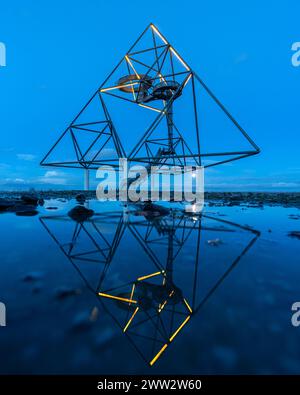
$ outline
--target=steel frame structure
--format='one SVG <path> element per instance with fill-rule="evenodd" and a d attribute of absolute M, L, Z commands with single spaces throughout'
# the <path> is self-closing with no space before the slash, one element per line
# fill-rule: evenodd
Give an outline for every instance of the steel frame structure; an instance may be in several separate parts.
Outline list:
<path fill-rule="evenodd" d="M 194 165 L 201 165 L 202 158 L 215 157 L 226 157 L 214 163 L 209 163 L 203 166 L 208 167 L 222 164 L 258 154 L 260 149 L 210 89 L 174 48 L 154 24 L 150 23 L 100 86 L 48 152 L 42 160 L 40 164 L 44 166 L 52 166 L 89 169 L 97 169 L 102 165 L 107 165 L 118 168 L 118 158 L 125 158 L 132 162 L 143 163 L 149 166 L 174 165 L 186 165 L 188 161 L 194 161 Z M 200 85 L 251 146 L 249 150 L 214 152 L 202 152 L 201 147 L 199 124 L 197 109 L 197 100 L 195 86 L 196 81 Z M 125 151 L 120 136 L 117 132 L 104 99 L 106 95 L 129 102 L 159 113 L 151 124 L 145 131 L 128 154 Z M 196 150 L 191 150 L 186 139 L 176 127 L 173 117 L 173 104 L 180 95 L 184 95 L 187 84 L 192 84 L 192 95 L 194 119 L 197 146 Z M 76 161 L 51 161 L 49 157 L 68 132 L 71 137 L 74 150 L 76 154 Z M 78 123 L 79 118 L 95 99 L 99 100 L 104 119 L 93 119 L 85 123 Z M 95 134 L 95 138 L 87 149 L 83 151 L 75 134 L 76 129 Z M 128 72 L 127 80 L 116 81 L 114 85 L 107 85 L 113 75 L 125 61 Z M 168 138 L 151 138 L 153 132 L 165 118 L 168 128 Z M 149 48 L 135 49 L 150 29 L 153 39 L 153 46 Z M 113 144 L 116 152 L 117 158 L 101 158 L 101 154 L 109 142 Z M 142 61 L 137 57 L 151 51 L 154 55 L 154 61 L 150 66 Z M 160 108 L 147 104 L 149 100 L 162 103 L 164 107 Z M 162 72 L 167 61 L 172 72 L 166 74 Z M 165 95 L 154 96 L 154 90 L 163 90 Z M 124 97 L 120 92 L 132 92 L 132 98 Z M 181 65 L 182 71 L 176 71 L 174 65 L 175 61 Z M 150 145 L 159 147 L 157 153 L 152 152 Z M 153 90 L 152 97 L 145 93 L 149 87 Z M 146 71 L 142 74 L 137 71 L 137 67 L 143 67 Z M 99 141 L 103 141 L 97 149 L 95 148 Z M 147 154 L 141 155 L 142 147 Z M 93 156 L 88 156 L 94 151 Z M 181 82 L 176 81 L 180 78 Z M 180 153 L 176 152 L 180 149 Z"/>

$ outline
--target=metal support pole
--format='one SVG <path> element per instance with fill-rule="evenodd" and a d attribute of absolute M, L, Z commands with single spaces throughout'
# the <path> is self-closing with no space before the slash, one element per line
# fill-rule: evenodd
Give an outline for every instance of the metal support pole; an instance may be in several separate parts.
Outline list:
<path fill-rule="evenodd" d="M 87 191 L 89 190 L 89 169 L 84 169 L 84 190 Z"/>
<path fill-rule="evenodd" d="M 168 133 L 168 146 L 170 154 L 171 154 L 174 152 L 173 141 L 173 102 L 169 108 L 168 108 L 166 116 L 167 121 Z"/>

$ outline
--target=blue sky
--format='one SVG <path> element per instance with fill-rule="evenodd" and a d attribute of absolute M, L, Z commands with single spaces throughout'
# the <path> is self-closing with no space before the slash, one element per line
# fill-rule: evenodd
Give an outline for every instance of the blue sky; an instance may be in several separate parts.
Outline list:
<path fill-rule="evenodd" d="M 262 1 L 192 1 L 186 2 L 174 0 L 145 2 L 138 1 L 66 0 L 46 2 L 21 0 L 1 4 L 0 25 L 0 41 L 6 45 L 6 67 L 0 67 L 0 121 L 1 129 L 0 152 L 0 190 L 33 186 L 37 188 L 73 188 L 82 186 L 82 174 L 79 170 L 46 169 L 39 166 L 40 161 L 49 148 L 127 50 L 143 29 L 151 22 L 155 23 L 174 46 L 229 109 L 263 151 L 259 155 L 224 166 L 216 167 L 206 173 L 206 190 L 269 190 L 300 191 L 299 106 L 300 68 L 291 66 L 292 44 L 300 40 L 299 24 L 300 4 L 297 0 L 284 2 Z"/>

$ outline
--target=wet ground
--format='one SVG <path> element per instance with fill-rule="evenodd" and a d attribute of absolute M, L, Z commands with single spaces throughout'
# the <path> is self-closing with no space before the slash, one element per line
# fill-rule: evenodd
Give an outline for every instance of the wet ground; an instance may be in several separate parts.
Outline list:
<path fill-rule="evenodd" d="M 0 270 L 0 301 L 7 305 L 7 327 L 0 327 L 0 373 L 23 373 L 168 374 L 300 373 L 299 345 L 300 328 L 291 325 L 291 305 L 300 299 L 300 241 L 297 235 L 300 230 L 300 211 L 298 207 L 278 201 L 273 205 L 240 202 L 234 205 L 216 198 L 207 203 L 203 216 L 187 215 L 178 204 L 167 216 L 148 216 L 136 207 L 125 208 L 119 204 L 90 201 L 87 205 L 96 213 L 91 217 L 80 221 L 72 219 L 67 214 L 77 203 L 73 199 L 45 196 L 44 206 L 38 206 L 36 216 L 18 216 L 13 211 L 0 214 L 1 235 Z"/>

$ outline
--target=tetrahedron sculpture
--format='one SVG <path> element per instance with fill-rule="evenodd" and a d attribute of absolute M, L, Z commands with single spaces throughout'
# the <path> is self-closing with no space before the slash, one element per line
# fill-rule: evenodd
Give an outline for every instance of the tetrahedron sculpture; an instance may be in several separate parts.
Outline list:
<path fill-rule="evenodd" d="M 130 162 L 139 163 L 149 166 L 170 166 L 199 165 L 209 167 L 257 154 L 259 148 L 207 86 L 154 25 L 150 24 L 144 31 L 60 137 L 41 162 L 41 165 L 95 169 L 102 165 L 110 165 L 118 168 L 118 158 L 127 158 Z M 62 151 L 60 158 L 58 151 Z"/>

